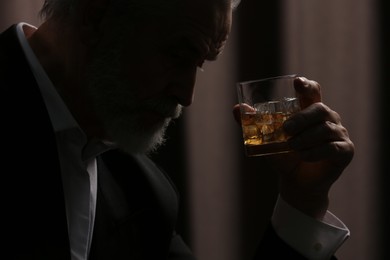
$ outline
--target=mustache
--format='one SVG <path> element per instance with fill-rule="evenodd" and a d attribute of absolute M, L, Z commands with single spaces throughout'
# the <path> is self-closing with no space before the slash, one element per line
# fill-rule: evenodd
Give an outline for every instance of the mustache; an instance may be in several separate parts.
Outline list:
<path fill-rule="evenodd" d="M 176 98 L 169 96 L 165 97 L 157 97 L 148 99 L 144 101 L 140 107 L 141 108 L 139 109 L 152 111 L 161 115 L 164 117 L 169 118 L 175 119 L 179 117 L 181 115 L 182 111 L 182 107 L 178 102 Z"/>

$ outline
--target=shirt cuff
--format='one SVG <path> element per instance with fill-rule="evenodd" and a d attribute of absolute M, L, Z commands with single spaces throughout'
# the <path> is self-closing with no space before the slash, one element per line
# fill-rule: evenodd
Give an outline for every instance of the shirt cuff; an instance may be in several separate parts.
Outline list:
<path fill-rule="evenodd" d="M 278 236 L 294 249 L 307 258 L 311 260 L 328 260 L 337 250 L 350 235 L 350 232 L 343 222 L 330 212 L 328 210 L 322 221 L 320 221 L 306 215 L 288 204 L 279 196 L 272 217 L 272 224 Z"/>

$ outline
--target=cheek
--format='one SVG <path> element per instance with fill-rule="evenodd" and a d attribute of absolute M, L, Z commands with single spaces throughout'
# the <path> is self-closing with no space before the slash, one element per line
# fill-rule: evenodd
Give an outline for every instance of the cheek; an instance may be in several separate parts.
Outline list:
<path fill-rule="evenodd" d="M 136 88 L 139 94 L 138 98 L 142 98 L 140 99 L 151 97 L 163 92 L 167 85 L 168 86 L 171 79 L 173 73 L 173 69 L 166 59 L 160 56 L 156 55 L 147 55 L 140 57 L 136 57 L 139 55 L 135 55 L 130 60 L 130 58 L 124 63 L 123 70 L 124 76 L 127 81 L 132 88 Z"/>

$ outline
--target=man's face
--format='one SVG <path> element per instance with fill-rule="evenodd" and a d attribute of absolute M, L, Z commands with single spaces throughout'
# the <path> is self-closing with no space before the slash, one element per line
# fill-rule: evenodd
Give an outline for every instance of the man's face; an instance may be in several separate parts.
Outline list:
<path fill-rule="evenodd" d="M 180 115 L 182 106 L 188 106 L 192 103 L 194 87 L 197 69 L 207 60 L 214 60 L 223 47 L 230 29 L 231 9 L 222 5 L 212 4 L 210 0 L 184 0 L 180 12 L 162 17 L 151 17 L 146 15 L 142 20 L 130 23 L 126 17 L 122 19 L 116 17 L 104 33 L 104 37 L 94 52 L 93 59 L 88 70 L 88 91 L 98 118 L 102 123 L 105 131 L 111 140 L 121 148 L 130 153 L 146 152 L 157 148 L 164 140 L 164 132 L 170 121 Z"/>

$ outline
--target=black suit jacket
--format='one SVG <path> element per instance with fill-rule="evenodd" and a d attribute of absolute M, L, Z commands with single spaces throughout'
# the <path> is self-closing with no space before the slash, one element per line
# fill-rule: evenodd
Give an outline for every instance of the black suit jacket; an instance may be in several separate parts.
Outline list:
<path fill-rule="evenodd" d="M 16 28 L 13 26 L 0 35 L 0 107 L 2 139 L 0 203 L 2 209 L 0 258 L 11 259 L 48 259 L 53 260 L 70 259 L 64 197 L 55 137 L 46 108 L 35 80 L 16 36 Z M 171 181 L 155 164 L 144 155 L 130 156 L 117 151 L 110 151 L 98 158 L 98 189 L 96 218 L 90 259 L 110 260 L 115 259 L 169 259 L 186 260 L 193 259 L 191 252 L 175 232 L 175 226 L 178 207 L 178 195 Z M 270 226 L 256 254 L 255 259 L 305 259 L 281 241 Z"/>

